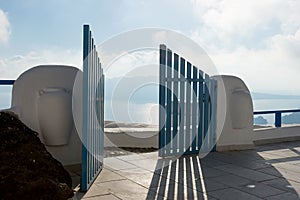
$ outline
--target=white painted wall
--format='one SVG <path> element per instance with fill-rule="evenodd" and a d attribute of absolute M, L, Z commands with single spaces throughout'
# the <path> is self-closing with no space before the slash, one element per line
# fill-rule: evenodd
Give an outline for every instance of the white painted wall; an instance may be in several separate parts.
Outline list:
<path fill-rule="evenodd" d="M 216 117 L 218 141 L 217 142 L 217 151 L 234 150 L 253 148 L 253 108 L 252 99 L 249 91 L 247 87 L 243 81 L 239 77 L 224 75 L 212 77 L 217 80 L 218 84 L 217 91 L 217 117 Z"/>
<path fill-rule="evenodd" d="M 32 68 L 20 75 L 20 76 L 13 85 L 12 98 L 12 106 L 11 110 L 17 114 L 22 122 L 35 131 L 39 133 L 39 137 L 46 146 L 47 150 L 58 160 L 64 165 L 68 165 L 72 164 L 81 163 L 81 141 L 74 126 L 72 114 L 72 94 L 74 82 L 76 75 L 79 70 L 75 67 L 59 65 L 44 65 Z"/>

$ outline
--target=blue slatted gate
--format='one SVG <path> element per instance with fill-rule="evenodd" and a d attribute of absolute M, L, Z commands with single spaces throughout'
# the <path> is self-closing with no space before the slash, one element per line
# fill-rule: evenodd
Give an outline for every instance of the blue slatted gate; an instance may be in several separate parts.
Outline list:
<path fill-rule="evenodd" d="M 160 84 L 159 89 L 159 105 L 160 103 L 159 118 L 160 131 L 159 134 L 159 156 L 161 157 L 186 154 L 195 154 L 201 152 L 208 152 L 215 149 L 215 142 L 216 138 L 215 133 L 215 107 L 216 97 L 215 93 L 216 89 L 216 83 L 208 74 L 204 74 L 201 70 L 194 66 L 188 61 L 173 52 L 164 45 L 160 45 L 160 69 L 159 80 Z"/>
<path fill-rule="evenodd" d="M 82 118 L 83 122 L 82 139 L 82 167 L 81 188 L 82 192 L 88 189 L 102 169 L 103 165 L 104 145 L 104 76 L 99 57 L 96 49 L 95 40 L 93 39 L 89 25 L 84 25 L 83 30 L 83 100 L 83 114 Z"/>

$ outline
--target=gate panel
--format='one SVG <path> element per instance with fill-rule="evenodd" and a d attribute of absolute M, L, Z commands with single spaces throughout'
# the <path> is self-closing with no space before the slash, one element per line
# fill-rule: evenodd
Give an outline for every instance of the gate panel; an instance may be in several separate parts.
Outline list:
<path fill-rule="evenodd" d="M 82 113 L 83 111 L 82 121 L 83 119 L 82 142 L 82 166 L 81 189 L 82 191 L 86 191 L 90 186 L 102 169 L 103 165 L 104 145 L 104 77 L 103 72 L 98 54 L 96 50 L 96 46 L 89 27 L 88 25 L 84 25 L 83 30 L 83 97 Z"/>
<path fill-rule="evenodd" d="M 159 156 L 164 157 L 179 154 L 192 154 L 201 151 L 207 152 L 214 147 L 215 143 L 215 85 L 216 83 L 206 74 L 177 54 L 173 52 L 164 45 L 160 45 L 160 71 L 159 102 L 160 106 L 159 115 L 160 130 L 159 135 Z"/>

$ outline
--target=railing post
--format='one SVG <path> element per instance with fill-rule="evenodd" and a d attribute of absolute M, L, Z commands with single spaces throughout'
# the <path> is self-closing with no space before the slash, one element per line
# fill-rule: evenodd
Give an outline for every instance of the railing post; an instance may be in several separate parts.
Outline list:
<path fill-rule="evenodd" d="M 275 112 L 275 127 L 281 127 L 281 112 Z"/>

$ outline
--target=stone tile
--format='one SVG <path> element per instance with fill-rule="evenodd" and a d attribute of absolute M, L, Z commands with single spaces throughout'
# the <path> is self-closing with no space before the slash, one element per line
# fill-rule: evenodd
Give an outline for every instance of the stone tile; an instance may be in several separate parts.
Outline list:
<path fill-rule="evenodd" d="M 300 195 L 300 183 L 298 182 L 294 182 L 296 181 L 289 180 L 289 182 L 294 190 L 295 190 L 298 195 Z"/>
<path fill-rule="evenodd" d="M 102 195 L 107 195 L 111 193 L 107 190 L 105 190 L 97 185 L 96 183 L 93 183 L 91 187 L 89 189 L 84 195 L 83 198 L 85 198 L 97 196 Z"/>
<path fill-rule="evenodd" d="M 210 179 L 210 180 L 218 182 L 228 186 L 235 187 L 237 186 L 249 184 L 253 182 L 253 181 L 242 177 L 231 174 L 226 175 L 213 178 Z"/>
<path fill-rule="evenodd" d="M 151 185 L 151 183 L 156 185 L 161 184 L 161 176 L 157 175 L 159 174 L 152 173 L 148 171 L 144 170 L 144 172 L 142 173 L 128 172 L 120 171 L 116 171 L 116 173 L 118 173 L 127 179 L 128 179 L 147 188 L 149 188 Z"/>
<path fill-rule="evenodd" d="M 218 190 L 207 193 L 215 198 L 225 200 L 234 200 L 232 199 L 241 200 L 260 200 L 262 199 L 258 197 L 244 192 L 233 188 L 228 188 L 226 189 Z"/>
<path fill-rule="evenodd" d="M 199 170 L 199 173 L 196 168 L 196 170 L 194 170 L 195 179 L 196 178 L 211 178 L 220 176 L 224 175 L 228 174 L 227 173 L 221 170 L 216 169 L 209 167 L 201 167 L 202 175 Z M 203 175 L 202 176 L 202 177 L 199 176 Z"/>
<path fill-rule="evenodd" d="M 204 199 L 205 194 L 200 191 L 186 186 L 180 183 L 173 183 L 171 184 L 161 185 L 158 187 L 152 187 L 148 190 L 150 190 L 158 194 L 167 198 L 168 199 Z M 215 198 L 210 197 L 208 199 L 212 200 Z"/>
<path fill-rule="evenodd" d="M 104 164 L 105 168 L 111 169 L 112 170 L 116 170 L 127 169 L 136 168 L 136 166 L 127 162 L 120 160 L 115 157 L 110 157 L 112 158 L 105 158 L 104 160 Z"/>
<path fill-rule="evenodd" d="M 134 198 L 137 199 L 141 199 L 137 197 L 141 197 L 141 198 L 146 196 L 148 192 L 148 189 L 132 181 L 128 180 L 119 180 L 117 181 L 113 181 L 101 183 L 96 183 L 93 185 L 97 185 L 98 188 L 104 193 L 110 193 L 122 199 L 127 199 L 127 198 L 124 197 L 128 197 L 128 199 L 132 199 Z"/>
<path fill-rule="evenodd" d="M 118 156 L 117 158 L 124 161 L 132 161 L 136 160 L 147 159 L 148 157 L 146 155 L 142 154 L 130 154 L 132 155 Z"/>
<path fill-rule="evenodd" d="M 255 170 L 247 169 L 245 168 L 232 165 L 225 165 L 227 166 L 222 166 L 218 167 L 218 169 L 234 174 L 254 181 L 259 181 L 270 180 L 276 178 L 276 177 L 271 175 L 260 172 Z"/>
<path fill-rule="evenodd" d="M 247 192 L 247 193 L 255 195 L 260 197 L 263 198 L 270 196 L 272 196 L 284 193 L 285 191 L 280 190 L 270 186 L 264 184 L 258 183 L 253 183 L 249 184 L 235 187 L 237 189 L 241 191 Z"/>
<path fill-rule="evenodd" d="M 245 168 L 257 170 L 258 169 L 268 168 L 268 167 L 272 166 L 271 163 L 268 162 L 264 160 L 254 160 L 250 161 L 246 160 L 239 160 L 233 163 L 234 164 Z"/>
<path fill-rule="evenodd" d="M 297 190 L 300 192 L 300 183 L 295 182 L 293 181 L 289 181 L 284 178 L 277 178 L 272 180 L 261 182 L 262 183 L 273 187 L 282 190 L 292 193 L 297 193 L 296 189 Z"/>
<path fill-rule="evenodd" d="M 277 177 L 267 174 L 257 171 L 253 170 L 246 169 L 244 170 L 239 171 L 241 172 L 236 172 L 235 174 L 242 177 L 250 179 L 254 181 L 258 181 L 258 182 L 267 180 L 271 180 L 272 179 L 277 178 Z"/>
<path fill-rule="evenodd" d="M 256 150 L 249 150 L 247 151 L 238 151 L 238 153 L 241 157 L 243 156 L 245 156 L 249 159 L 247 160 L 256 161 L 260 160 L 263 161 L 264 159 L 264 158 L 260 156 Z"/>
<path fill-rule="evenodd" d="M 207 157 L 200 159 L 200 162 L 202 166 L 214 167 L 216 166 L 227 165 L 228 163 L 229 162 L 224 162 L 217 160 L 209 158 L 205 158 Z"/>
<path fill-rule="evenodd" d="M 257 171 L 267 174 L 272 175 L 278 177 L 282 177 L 283 176 L 277 169 L 273 167 L 271 167 L 267 168 L 260 169 Z"/>
<path fill-rule="evenodd" d="M 299 154 L 298 154 L 294 152 L 289 149 L 275 149 L 277 150 L 272 150 L 268 151 L 258 152 L 259 155 L 263 157 L 263 158 L 268 160 L 273 159 L 285 159 L 295 157 L 299 157 Z"/>
<path fill-rule="evenodd" d="M 299 154 L 293 151 L 289 148 L 285 148 L 283 149 L 279 149 L 268 151 L 264 151 L 264 153 L 268 153 L 276 155 L 279 155 L 283 157 L 295 157 L 299 156 Z"/>
<path fill-rule="evenodd" d="M 143 157 L 145 157 L 149 159 L 158 160 L 159 159 L 158 154 L 158 152 L 151 152 L 149 153 L 143 153 Z"/>
<path fill-rule="evenodd" d="M 209 154 L 204 158 L 211 159 L 227 163 L 228 164 L 230 164 L 233 157 L 231 155 L 223 153 L 218 152 L 214 152 Z"/>
<path fill-rule="evenodd" d="M 288 163 L 281 162 L 283 163 L 274 163 L 273 166 L 277 168 L 280 168 L 285 169 L 289 171 L 293 171 L 294 172 L 299 173 L 300 176 L 300 166 Z M 299 158 L 300 160 L 300 157 Z"/>
<path fill-rule="evenodd" d="M 216 166 L 213 168 L 224 171 L 232 174 L 233 173 L 235 172 L 233 171 L 239 171 L 247 168 L 236 165 L 232 164 L 226 164 L 228 165 Z"/>
<path fill-rule="evenodd" d="M 289 180 L 296 181 L 294 182 L 299 182 L 300 184 L 300 170 L 299 172 L 295 172 L 284 168 L 277 168 L 277 169 L 283 176 L 285 178 Z"/>
<path fill-rule="evenodd" d="M 168 199 L 152 191 L 148 191 L 148 193 L 142 193 L 128 194 L 124 193 L 116 194 L 117 196 L 118 197 L 123 200 L 123 199 L 126 200 L 138 200 L 142 199 L 151 200 L 156 199 L 161 200 Z"/>
<path fill-rule="evenodd" d="M 101 172 L 98 176 L 95 181 L 95 183 L 107 182 L 110 181 L 120 180 L 124 180 L 125 178 L 114 172 L 109 170 L 110 169 L 103 168 Z"/>
<path fill-rule="evenodd" d="M 286 157 L 284 157 L 281 155 L 273 154 L 271 153 L 259 152 L 260 157 L 261 156 L 266 160 L 273 160 L 285 158 Z"/>
<path fill-rule="evenodd" d="M 135 160 L 134 162 L 132 161 L 131 163 L 134 163 L 135 166 L 144 169 L 154 172 L 155 171 L 157 167 L 157 162 L 159 161 L 152 159 L 145 159 L 141 160 Z"/>
<path fill-rule="evenodd" d="M 296 194 L 290 193 L 282 193 L 284 194 L 279 194 L 279 195 L 267 197 L 266 200 L 299 200 L 300 196 Z"/>
<path fill-rule="evenodd" d="M 222 183 L 220 183 L 209 178 L 205 179 L 197 179 L 193 181 L 195 182 L 191 188 L 192 188 L 201 192 L 203 192 L 203 193 L 212 191 L 217 190 L 228 188 L 228 186 Z M 190 185 L 187 185 L 187 187 L 190 187 Z"/>
<path fill-rule="evenodd" d="M 119 200 L 121 199 L 117 197 L 112 194 L 108 194 L 106 195 L 102 195 L 91 197 L 83 198 L 83 200 Z"/>
<path fill-rule="evenodd" d="M 123 175 L 123 173 L 129 173 L 136 174 L 149 173 L 153 173 L 150 171 L 142 168 L 136 167 L 138 168 L 123 169 L 115 171 L 113 172 L 119 173 L 117 174 Z"/>

